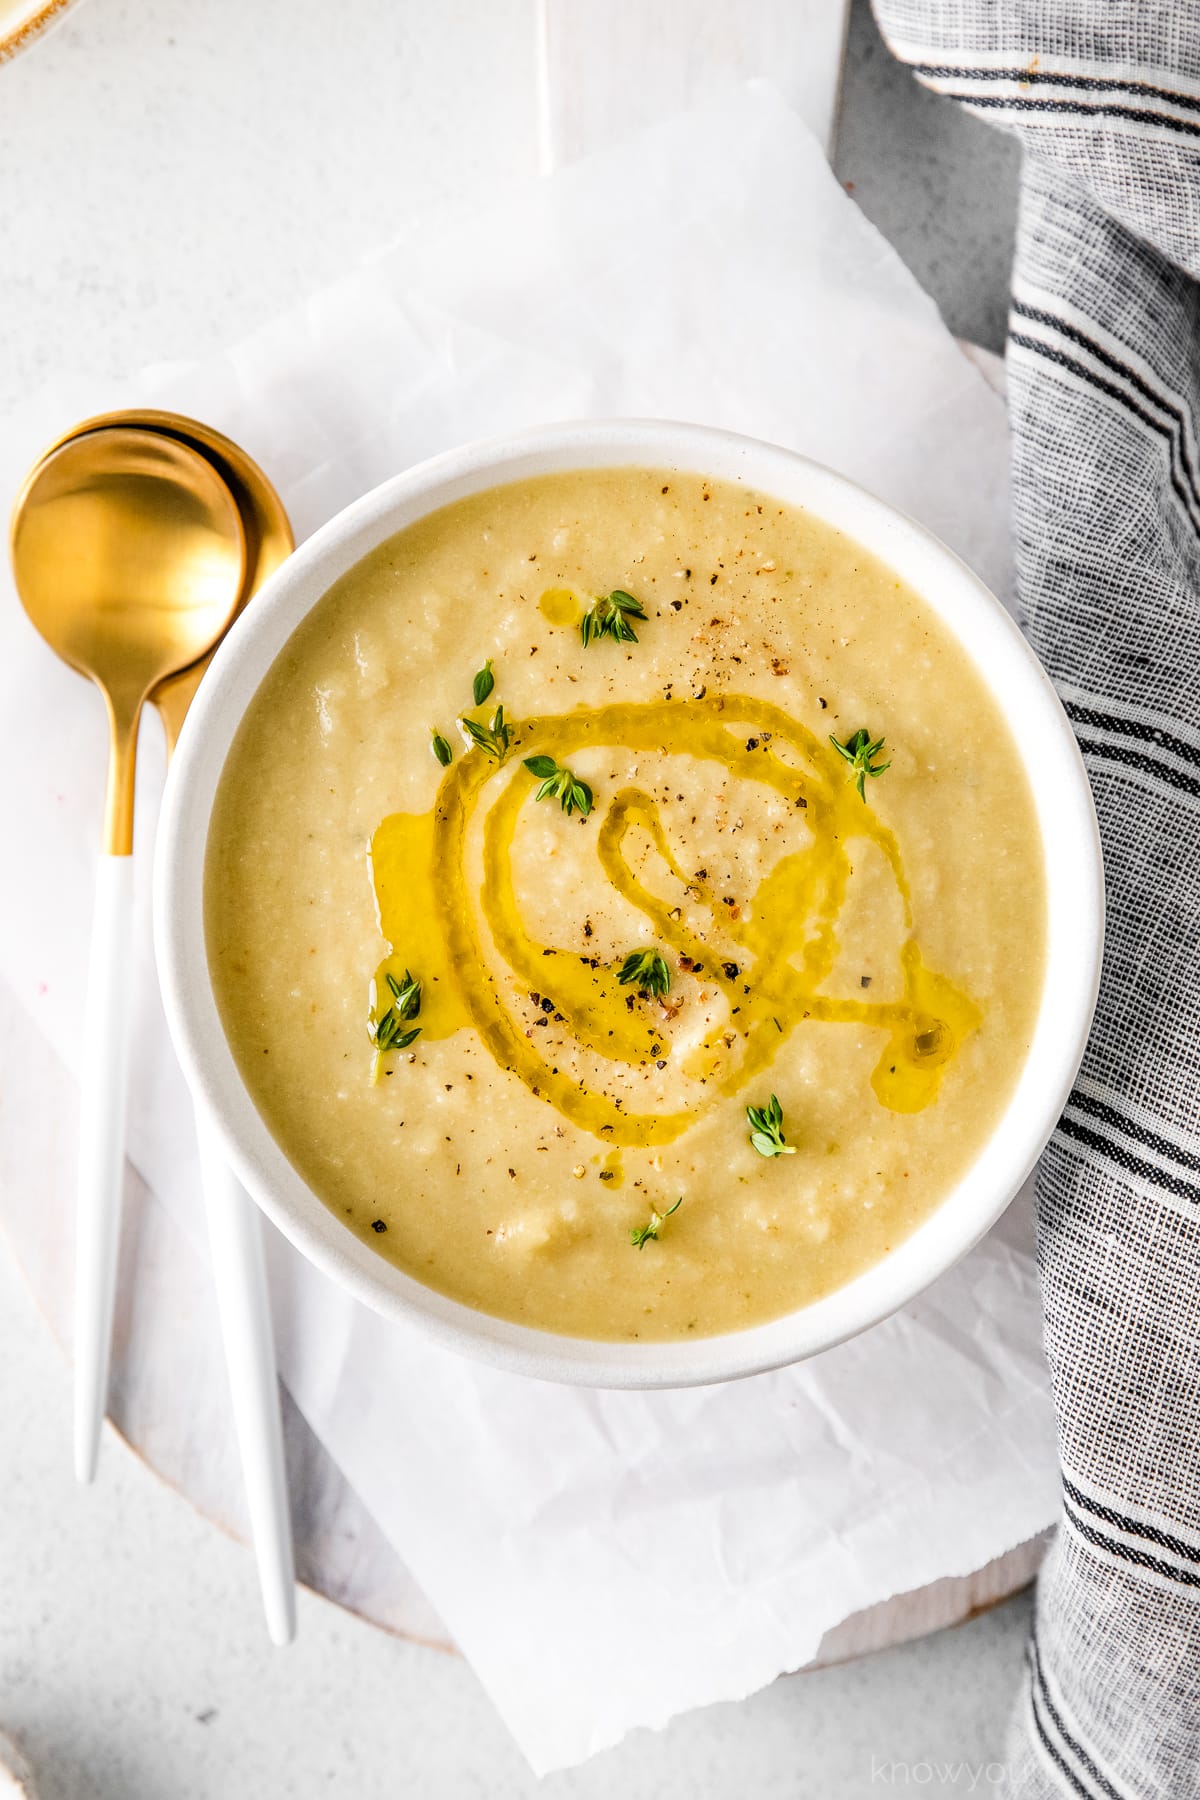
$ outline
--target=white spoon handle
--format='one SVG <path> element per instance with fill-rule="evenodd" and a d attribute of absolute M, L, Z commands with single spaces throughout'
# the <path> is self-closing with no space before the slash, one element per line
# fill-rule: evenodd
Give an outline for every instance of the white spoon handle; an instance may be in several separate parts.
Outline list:
<path fill-rule="evenodd" d="M 291 1641 L 296 1627 L 293 1549 L 272 1326 L 259 1214 L 226 1162 L 199 1107 L 196 1118 L 209 1229 L 211 1257 L 254 1544 L 269 1635 L 276 1645 Z"/>
<path fill-rule="evenodd" d="M 89 1484 L 95 1473 L 101 1428 L 106 1411 L 123 1186 L 132 956 L 132 857 L 103 854 L 98 867 L 82 1046 L 84 1055 L 80 1126 L 75 1313 L 75 1394 L 74 1457 L 77 1480 Z"/>

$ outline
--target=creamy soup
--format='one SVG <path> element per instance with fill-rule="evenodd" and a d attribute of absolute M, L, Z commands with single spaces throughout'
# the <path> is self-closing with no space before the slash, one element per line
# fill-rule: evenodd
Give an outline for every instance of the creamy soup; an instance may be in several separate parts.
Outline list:
<path fill-rule="evenodd" d="M 414 1277 L 476 1308 L 562 1333 L 623 1341 L 714 1334 L 768 1319 L 822 1296 L 885 1256 L 941 1201 L 978 1153 L 1011 1093 L 1031 1038 L 1043 975 L 1044 877 L 1033 801 L 1010 733 L 971 660 L 919 597 L 856 543 L 803 511 L 742 487 L 666 471 L 616 469 L 540 478 L 470 497 L 399 533 L 341 578 L 296 630 L 247 710 L 220 782 L 207 851 L 206 928 L 218 1003 L 234 1054 L 261 1114 L 294 1167 L 349 1228 Z"/>

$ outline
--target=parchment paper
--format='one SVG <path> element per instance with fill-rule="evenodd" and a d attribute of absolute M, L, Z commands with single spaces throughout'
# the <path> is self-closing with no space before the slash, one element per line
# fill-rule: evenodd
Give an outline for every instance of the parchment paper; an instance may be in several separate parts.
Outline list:
<path fill-rule="evenodd" d="M 729 1387 L 653 1395 L 576 1393 L 499 1375 L 444 1354 L 350 1302 L 275 1237 L 271 1250 L 282 1373 L 290 1391 L 465 1651 L 537 1771 L 565 1765 L 690 1706 L 743 1695 L 810 1658 L 828 1626 L 876 1600 L 972 1569 L 1050 1524 L 1057 1510 L 1056 1462 L 1028 1220 L 1018 1207 L 984 1245 L 905 1314 L 808 1365 Z M 415 235 L 217 360 L 105 382 L 65 374 L 0 430 L 0 488 L 11 494 L 44 441 L 90 410 L 143 403 L 190 411 L 237 437 L 276 480 L 300 537 L 399 467 L 470 437 L 541 419 L 633 413 L 720 423 L 793 445 L 855 477 L 934 528 L 1003 595 L 1009 587 L 1003 406 L 947 335 L 932 304 L 836 183 L 814 139 L 768 87 L 750 87 L 516 193 L 484 218 Z M 0 897 L 0 976 L 71 1068 L 89 1053 L 77 1033 L 101 803 L 104 733 L 96 697 L 47 653 L 21 616 L 4 570 L 0 600 L 0 823 L 8 868 Z M 154 729 L 146 728 L 139 782 L 138 857 L 143 914 L 129 1155 L 202 1254 L 203 1226 L 187 1097 L 165 1040 L 143 907 L 162 758 Z"/>

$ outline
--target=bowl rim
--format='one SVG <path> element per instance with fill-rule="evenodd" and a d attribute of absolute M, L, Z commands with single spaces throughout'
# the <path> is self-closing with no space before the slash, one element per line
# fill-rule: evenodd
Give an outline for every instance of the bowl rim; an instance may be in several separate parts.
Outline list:
<path fill-rule="evenodd" d="M 452 449 L 399 473 L 341 511 L 296 549 L 233 624 L 193 702 L 167 781 L 156 847 L 153 906 L 156 953 L 167 1022 L 189 1087 L 231 1166 L 262 1211 L 317 1268 L 374 1310 L 459 1353 L 523 1375 L 581 1386 L 644 1388 L 706 1384 L 767 1371 L 818 1353 L 874 1325 L 910 1301 L 972 1249 L 1008 1206 L 1051 1136 L 1084 1053 L 1097 995 L 1103 943 L 1103 876 L 1099 829 L 1083 761 L 1068 719 L 1047 674 L 1010 614 L 972 571 L 928 530 L 849 479 L 791 450 L 712 427 L 661 420 L 617 419 L 536 426 Z M 1046 862 L 1047 954 L 1043 991 L 1031 1044 L 1014 1092 L 978 1157 L 946 1197 L 889 1255 L 825 1297 L 768 1322 L 693 1340 L 628 1343 L 566 1336 L 483 1313 L 425 1286 L 383 1258 L 339 1220 L 292 1167 L 259 1115 L 224 1036 L 211 984 L 204 938 L 203 877 L 208 828 L 217 782 L 246 706 L 295 627 L 337 579 L 380 542 L 431 511 L 479 491 L 540 473 L 617 466 L 652 467 L 736 481 L 822 517 L 893 568 L 947 624 L 1008 719 L 1033 792 Z"/>

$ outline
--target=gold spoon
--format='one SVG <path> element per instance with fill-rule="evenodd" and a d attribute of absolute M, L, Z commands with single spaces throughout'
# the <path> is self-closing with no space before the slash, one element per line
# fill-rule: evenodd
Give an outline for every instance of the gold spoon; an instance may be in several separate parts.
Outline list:
<path fill-rule="evenodd" d="M 259 1215 L 224 1159 L 199 1108 L 196 1120 L 209 1232 L 211 1265 L 221 1320 L 235 1424 L 244 1473 L 247 1503 L 269 1635 L 276 1644 L 286 1644 L 295 1633 L 295 1584 L 292 1536 L 272 1324 Z M 121 427 L 151 431 L 188 446 L 209 461 L 232 494 L 241 516 L 246 546 L 245 570 L 235 613 L 242 609 L 295 546 L 287 511 L 264 473 L 240 446 L 208 426 L 179 414 L 153 410 L 113 412 L 84 421 L 57 442 L 62 445 L 98 431 Z M 212 651 L 185 669 L 160 681 L 148 696 L 162 718 L 170 756 L 187 712 L 211 659 Z"/>
<path fill-rule="evenodd" d="M 288 515 L 279 496 L 259 465 L 237 444 L 215 429 L 184 415 L 157 409 L 138 409 L 107 413 L 82 421 L 59 439 L 52 449 L 94 431 L 122 426 L 160 433 L 193 448 L 210 463 L 232 493 L 241 517 L 246 545 L 246 562 L 242 590 L 236 609 L 239 613 L 273 571 L 291 554 L 296 544 Z M 187 710 L 211 659 L 212 652 L 178 674 L 165 678 L 151 691 L 150 698 L 163 723 L 169 753 L 174 750 Z"/>
<path fill-rule="evenodd" d="M 133 799 L 137 735 L 143 704 L 157 684 L 200 660 L 222 636 L 241 596 L 246 538 L 234 498 L 209 461 L 184 443 L 144 430 L 115 427 L 88 433 L 53 448 L 34 466 L 18 497 L 12 519 L 11 554 L 18 593 L 34 626 L 57 653 L 102 690 L 109 718 L 110 746 L 103 843 L 98 875 L 83 1040 L 87 1048 L 81 1096 L 75 1343 L 75 1469 L 80 1481 L 92 1480 L 106 1402 L 124 1154 L 131 939 Z"/>

